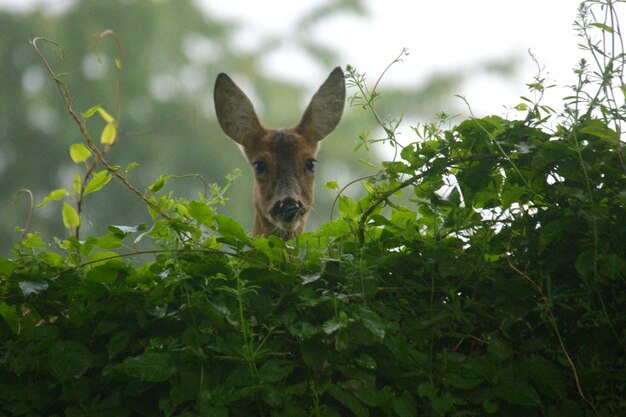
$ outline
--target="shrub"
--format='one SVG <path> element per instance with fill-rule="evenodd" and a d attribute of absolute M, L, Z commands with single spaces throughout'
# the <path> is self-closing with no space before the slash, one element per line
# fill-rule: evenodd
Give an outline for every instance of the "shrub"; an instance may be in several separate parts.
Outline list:
<path fill-rule="evenodd" d="M 159 193 L 168 176 L 160 177 L 145 193 L 126 185 L 145 202 L 154 219 L 152 225 L 110 226 L 106 235 L 77 238 L 81 211 L 64 201 L 63 220 L 72 236 L 46 244 L 38 234 L 25 230 L 12 258 L 0 258 L 0 415 L 142 416 L 440 416 L 496 415 L 501 416 L 612 416 L 625 414 L 625 285 L 624 145 L 621 134 L 626 116 L 622 98 L 624 54 L 611 55 L 606 43 L 593 43 L 594 32 L 619 46 L 613 3 L 603 4 L 609 16 L 604 23 L 588 18 L 597 1 L 581 5 L 579 29 L 598 68 L 591 69 L 585 60 L 576 71 L 578 79 L 560 113 L 528 98 L 516 107 L 524 118 L 471 117 L 446 130 L 447 119 L 415 127 L 416 141 L 402 146 L 395 141 L 396 124 L 379 119 L 389 141 L 399 153 L 364 183 L 369 194 L 357 202 L 338 192 L 338 218 L 292 241 L 250 237 L 232 218 L 216 213 L 226 187 L 213 186 L 193 201 Z M 80 163 L 96 158 L 71 192 L 78 202 L 116 177 L 126 183 L 125 171 L 106 162 L 105 152 L 115 137 L 116 119 L 98 107 L 79 117 L 66 102 L 88 143 L 73 148 L 72 158 Z M 376 113 L 376 90 L 369 91 L 364 77 L 350 67 L 348 78 L 357 92 L 352 101 Z M 104 149 L 97 148 L 84 124 L 84 118 L 99 113 L 107 123 Z M 547 86 L 540 73 L 529 86 L 540 98 Z M 66 190 L 52 192 L 43 203 L 65 199 Z"/>

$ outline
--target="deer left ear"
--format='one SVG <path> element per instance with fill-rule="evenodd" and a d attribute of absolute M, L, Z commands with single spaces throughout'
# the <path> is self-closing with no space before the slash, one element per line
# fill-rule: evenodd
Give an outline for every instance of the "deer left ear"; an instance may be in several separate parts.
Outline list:
<path fill-rule="evenodd" d="M 241 145 L 246 146 L 250 141 L 263 134 L 264 130 L 259 121 L 253 106 L 249 99 L 237 85 L 225 73 L 220 73 L 217 78 L 214 89 L 214 100 L 216 113 L 218 121 L 222 129 L 228 136 Z"/>
<path fill-rule="evenodd" d="M 345 77 L 341 67 L 336 67 L 331 73 L 315 94 L 304 113 L 300 122 L 296 130 L 303 136 L 309 140 L 315 142 L 321 141 L 336 128 L 341 118 L 345 102 Z"/>

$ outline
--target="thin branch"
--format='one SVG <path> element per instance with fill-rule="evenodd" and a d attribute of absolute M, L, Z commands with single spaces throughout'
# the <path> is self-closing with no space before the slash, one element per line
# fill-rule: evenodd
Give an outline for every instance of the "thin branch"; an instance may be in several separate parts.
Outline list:
<path fill-rule="evenodd" d="M 32 191 L 28 189 L 20 189 L 13 199 L 13 203 L 14 205 L 18 196 L 23 193 L 28 194 L 30 201 L 30 205 L 25 223 L 20 235 L 19 243 L 21 245 L 30 227 L 32 220 L 33 211 L 35 206 L 34 201 L 34 197 Z"/>
<path fill-rule="evenodd" d="M 379 174 L 370 174 L 353 180 L 349 182 L 345 185 L 337 192 L 337 196 L 335 198 L 331 207 L 330 213 L 330 217 L 329 221 L 332 221 L 334 216 L 334 211 L 336 206 L 339 199 L 347 188 L 358 182 L 371 178 L 375 177 Z"/>
<path fill-rule="evenodd" d="M 116 115 L 115 120 L 116 128 L 120 127 L 119 126 L 121 115 L 121 105 L 122 83 L 122 70 L 124 63 L 123 48 L 116 33 L 109 29 L 99 33 L 94 42 L 92 49 L 98 60 L 100 60 L 99 55 L 96 48 L 99 41 L 108 36 L 112 36 L 118 48 L 118 58 L 116 58 L 115 62 L 117 70 L 116 103 Z"/>
<path fill-rule="evenodd" d="M 72 267 L 64 269 L 55 274 L 54 276 L 58 276 L 83 268 L 99 263 L 136 256 L 145 255 L 170 254 L 193 253 L 212 253 L 221 254 L 242 260 L 273 272 L 282 273 L 285 272 L 269 264 L 263 262 L 256 258 L 247 256 L 242 253 L 235 251 L 230 252 L 219 249 L 204 248 L 200 249 L 171 249 L 149 250 L 140 250 L 123 254 L 118 254 L 105 257 L 96 260 L 88 261 Z"/>
<path fill-rule="evenodd" d="M 536 283 L 533 279 L 515 266 L 510 258 L 509 251 L 507 251 L 506 257 L 509 267 L 526 281 L 539 293 L 550 319 L 549 321 L 554 331 L 562 351 L 572 371 L 579 396 L 590 406 L 596 416 L 600 416 L 592 400 L 587 397 L 583 391 L 577 369 L 566 347 L 559 330 L 554 312 L 550 306 L 550 299 L 545 294 L 540 285 Z"/>
<path fill-rule="evenodd" d="M 113 176 L 117 178 L 132 192 L 145 203 L 162 216 L 167 219 L 171 218 L 159 208 L 160 207 L 145 196 L 142 192 L 129 182 L 129 180 L 121 173 L 119 169 L 109 164 L 100 150 L 95 143 L 88 130 L 84 121 L 74 110 L 71 104 L 71 97 L 65 84 L 56 74 L 53 70 L 40 49 L 38 43 L 40 41 L 51 43 L 56 46 L 60 45 L 44 37 L 35 37 L 31 42 L 35 51 L 47 69 L 52 79 L 55 81 L 65 103 L 66 109 L 79 128 L 82 135 L 85 139 L 89 148 L 95 156 Z"/>

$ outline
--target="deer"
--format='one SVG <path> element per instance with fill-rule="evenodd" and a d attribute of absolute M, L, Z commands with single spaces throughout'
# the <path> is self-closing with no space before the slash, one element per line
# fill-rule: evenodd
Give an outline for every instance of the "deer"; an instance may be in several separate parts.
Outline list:
<path fill-rule="evenodd" d="M 223 72 L 217 76 L 214 89 L 214 101 L 216 114 L 220 127 L 226 135 L 236 142 L 251 166 L 254 173 L 253 200 L 255 215 L 252 235 L 269 237 L 273 235 L 286 240 L 294 238 L 302 233 L 313 206 L 314 198 L 314 181 L 317 161 L 316 157 L 321 141 L 334 131 L 342 116 L 346 93 L 344 73 L 340 67 L 335 67 L 313 96 L 296 126 L 291 128 L 266 129 L 260 123 L 251 101 L 230 77 Z"/>

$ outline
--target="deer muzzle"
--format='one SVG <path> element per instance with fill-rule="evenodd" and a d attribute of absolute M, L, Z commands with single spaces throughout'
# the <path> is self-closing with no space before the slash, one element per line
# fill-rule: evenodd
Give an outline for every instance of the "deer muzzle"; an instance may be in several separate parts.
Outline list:
<path fill-rule="evenodd" d="M 288 197 L 278 201 L 274 204 L 270 211 L 270 214 L 278 227 L 284 230 L 293 230 L 298 224 L 300 219 L 306 214 L 307 210 L 303 203 L 292 198 Z"/>

